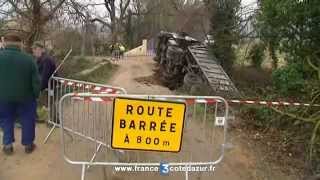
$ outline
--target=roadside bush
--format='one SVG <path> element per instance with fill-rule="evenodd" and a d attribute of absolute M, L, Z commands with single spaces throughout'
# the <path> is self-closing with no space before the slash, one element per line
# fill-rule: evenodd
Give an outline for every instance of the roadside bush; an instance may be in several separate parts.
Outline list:
<path fill-rule="evenodd" d="M 302 66 L 301 66 L 297 64 L 289 64 L 289 65 L 276 70 L 272 73 L 272 78 L 275 89 L 279 91 L 282 95 L 294 95 L 302 92 L 302 90 L 304 87 L 305 83 L 303 75 Z"/>
<path fill-rule="evenodd" d="M 250 124 L 256 128 L 264 128 L 269 126 L 270 124 L 270 117 L 271 117 L 273 112 L 269 109 L 264 107 L 250 106 L 246 106 L 248 107 L 243 107 L 241 110 L 241 114 L 242 118 L 245 118 Z"/>
<path fill-rule="evenodd" d="M 253 66 L 258 69 L 261 68 L 261 65 L 264 59 L 264 49 L 265 49 L 263 44 L 261 43 L 255 43 L 251 48 L 249 52 L 249 57 L 251 61 L 252 66 Z"/>

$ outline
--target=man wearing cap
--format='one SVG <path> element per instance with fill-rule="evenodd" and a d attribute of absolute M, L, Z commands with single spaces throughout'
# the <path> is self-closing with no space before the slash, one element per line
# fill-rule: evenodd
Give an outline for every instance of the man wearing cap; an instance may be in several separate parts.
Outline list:
<path fill-rule="evenodd" d="M 13 144 L 15 140 L 14 135 L 14 124 L 16 116 L 18 116 L 21 122 L 22 128 L 22 145 L 25 145 L 25 153 L 32 153 L 35 148 L 34 139 L 35 141 L 35 130 L 36 110 L 37 106 L 36 99 L 38 98 L 40 90 L 40 82 L 37 67 L 32 56 L 30 56 L 21 51 L 21 38 L 16 34 L 6 34 L 4 38 L 6 43 L 5 45 L 5 49 L 0 51 L 0 118 L 2 122 L 3 136 L 3 152 L 8 155 L 13 154 Z"/>
<path fill-rule="evenodd" d="M 56 65 L 54 59 L 46 53 L 44 45 L 38 42 L 33 45 L 32 49 L 34 57 L 37 59 L 38 70 L 40 74 L 41 82 L 41 91 L 42 91 L 48 88 L 48 83 L 50 78 L 56 69 Z"/>

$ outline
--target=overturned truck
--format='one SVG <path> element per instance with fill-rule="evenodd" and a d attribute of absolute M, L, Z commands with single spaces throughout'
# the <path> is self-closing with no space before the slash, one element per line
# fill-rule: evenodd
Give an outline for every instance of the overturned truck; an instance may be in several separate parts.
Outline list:
<path fill-rule="evenodd" d="M 194 94 L 200 93 L 207 94 L 234 97 L 239 95 L 238 91 L 229 77 L 215 58 L 211 55 L 209 53 L 207 45 L 183 33 L 182 34 L 166 32 L 161 32 L 158 37 L 158 42 L 155 60 L 159 66 L 159 72 L 161 75 L 161 79 L 164 84 L 172 90 L 182 87 Z"/>

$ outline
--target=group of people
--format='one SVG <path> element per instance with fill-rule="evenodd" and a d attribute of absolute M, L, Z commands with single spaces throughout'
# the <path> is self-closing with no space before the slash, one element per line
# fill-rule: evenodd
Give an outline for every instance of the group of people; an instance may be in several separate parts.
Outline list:
<path fill-rule="evenodd" d="M 110 45 L 109 49 L 110 49 L 111 54 L 113 58 L 118 59 L 123 58 L 125 51 L 126 50 L 124 46 L 120 43 L 118 43 Z"/>
<path fill-rule="evenodd" d="M 56 67 L 54 59 L 45 52 L 45 48 L 43 44 L 37 42 L 32 47 L 32 55 L 27 53 L 22 50 L 22 40 L 18 33 L 6 33 L 2 39 L 2 49 L 0 46 L 0 126 L 3 132 L 3 149 L 4 154 L 9 155 L 13 154 L 14 150 L 13 143 L 15 142 L 14 133 L 14 126 L 16 118 L 19 118 L 21 124 L 22 134 L 21 143 L 25 149 L 25 153 L 32 153 L 36 146 L 34 142 L 35 140 L 35 127 L 37 116 L 37 99 L 39 98 L 40 92 L 46 90 L 48 87 L 48 83 L 50 78 L 55 71 Z"/>

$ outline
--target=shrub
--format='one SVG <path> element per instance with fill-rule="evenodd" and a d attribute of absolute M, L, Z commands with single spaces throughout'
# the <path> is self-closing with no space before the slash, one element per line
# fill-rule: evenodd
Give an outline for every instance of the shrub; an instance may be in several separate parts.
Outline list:
<path fill-rule="evenodd" d="M 273 72 L 272 77 L 273 82 L 275 89 L 279 91 L 282 95 L 292 95 L 296 94 L 301 93 L 303 88 L 304 88 L 305 82 L 304 80 L 302 66 L 297 64 L 289 64 L 289 65 L 276 70 Z"/>
<path fill-rule="evenodd" d="M 251 61 L 251 63 L 254 67 L 259 68 L 261 68 L 261 65 L 263 61 L 264 57 L 264 49 L 265 49 L 262 43 L 255 43 L 251 48 L 249 52 L 249 57 Z"/>

